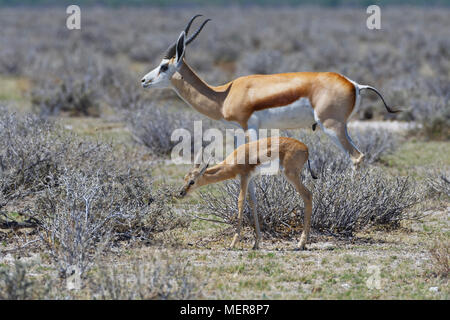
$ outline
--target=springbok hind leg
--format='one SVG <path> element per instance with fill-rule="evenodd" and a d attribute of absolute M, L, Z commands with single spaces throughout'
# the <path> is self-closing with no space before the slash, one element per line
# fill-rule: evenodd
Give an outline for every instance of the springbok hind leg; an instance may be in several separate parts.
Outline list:
<path fill-rule="evenodd" d="M 365 157 L 365 156 L 357 147 L 350 136 L 349 137 L 347 125 L 345 125 L 345 129 L 344 133 L 347 140 L 351 145 L 359 154 L 355 161 L 353 157 L 352 156 L 353 168 L 355 169 L 359 168 L 363 161 Z"/>
<path fill-rule="evenodd" d="M 353 164 L 353 168 L 357 169 L 362 162 L 364 158 L 364 154 L 358 149 L 352 140 L 348 133 L 347 124 L 338 121 L 333 119 L 327 119 L 327 120 L 318 122 L 325 134 L 343 151 L 349 155 Z"/>
<path fill-rule="evenodd" d="M 260 223 L 258 216 L 257 209 L 257 201 L 254 189 L 251 189 L 249 185 L 249 196 L 250 194 L 249 201 L 250 205 L 252 213 L 253 213 L 253 217 L 255 228 L 255 242 L 253 247 L 253 251 L 259 249 L 259 243 L 261 238 Z"/>
<path fill-rule="evenodd" d="M 311 224 L 312 208 L 312 194 L 300 181 L 300 172 L 284 172 L 287 179 L 296 189 L 299 193 L 303 200 L 305 205 L 304 221 L 304 225 L 300 240 L 298 244 L 298 249 L 303 250 L 305 249 L 305 246 L 309 236 L 310 228 Z"/>

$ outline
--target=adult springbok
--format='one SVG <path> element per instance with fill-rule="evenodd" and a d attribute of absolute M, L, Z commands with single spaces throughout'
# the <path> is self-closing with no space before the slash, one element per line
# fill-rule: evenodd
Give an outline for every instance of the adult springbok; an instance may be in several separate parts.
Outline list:
<path fill-rule="evenodd" d="M 365 157 L 358 149 L 348 134 L 347 127 L 347 122 L 351 115 L 358 109 L 361 91 L 367 89 L 374 91 L 382 100 L 388 112 L 393 113 L 397 112 L 389 107 L 377 89 L 367 85 L 361 85 L 337 73 L 327 72 L 304 72 L 243 76 L 221 86 L 211 86 L 201 79 L 185 61 L 186 46 L 190 44 L 198 35 L 209 20 L 204 21 L 195 33 L 186 40 L 187 35 L 194 19 L 202 15 L 194 15 L 180 35 L 177 41 L 168 48 L 162 60 L 158 66 L 143 77 L 141 81 L 144 88 L 172 88 L 186 102 L 196 110 L 210 118 L 237 124 L 248 134 L 251 129 L 257 134 L 259 128 L 272 129 L 292 129 L 310 127 L 314 130 L 317 124 L 324 132 L 338 147 L 349 155 L 356 168 Z"/>
<path fill-rule="evenodd" d="M 179 197 L 183 197 L 197 188 L 214 183 L 238 177 L 240 178 L 240 191 L 238 201 L 238 220 L 236 232 L 229 248 L 234 248 L 240 237 L 244 207 L 249 183 L 252 178 L 259 173 L 260 167 L 269 161 L 278 161 L 285 177 L 296 189 L 302 198 L 305 204 L 304 225 L 301 237 L 297 247 L 304 250 L 308 237 L 311 223 L 312 205 L 312 194 L 302 183 L 300 179 L 303 166 L 308 160 L 308 166 L 310 173 L 315 180 L 316 178 L 311 169 L 308 158 L 308 149 L 306 145 L 296 139 L 284 137 L 276 137 L 257 140 L 240 146 L 227 156 L 225 160 L 209 168 L 209 162 L 203 165 L 197 164 L 187 174 L 184 179 L 185 183 L 179 193 Z M 250 196 L 249 203 L 252 209 L 255 228 L 255 241 L 253 249 L 258 249 L 261 236 L 259 223 L 259 219 L 257 213 L 256 203 Z M 200 152 L 197 158 L 203 157 Z"/>

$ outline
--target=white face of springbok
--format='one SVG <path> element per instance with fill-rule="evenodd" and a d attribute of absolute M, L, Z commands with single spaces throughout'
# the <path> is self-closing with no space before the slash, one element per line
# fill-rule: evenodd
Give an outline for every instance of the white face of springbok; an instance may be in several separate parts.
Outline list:
<path fill-rule="evenodd" d="M 166 88 L 170 87 L 170 81 L 174 74 L 179 71 L 183 63 L 183 59 L 185 55 L 186 46 L 196 38 L 203 28 L 210 19 L 205 20 L 195 33 L 190 38 L 186 39 L 188 33 L 191 25 L 195 19 L 201 15 L 198 14 L 191 18 L 185 29 L 178 38 L 177 42 L 172 44 L 167 50 L 162 60 L 159 65 L 144 76 L 141 80 L 141 85 L 145 88 Z"/>
<path fill-rule="evenodd" d="M 175 56 L 171 58 L 166 55 L 159 65 L 144 76 L 141 81 L 143 88 L 168 88 L 170 85 L 170 81 L 172 77 L 180 68 L 182 64 L 186 46 L 186 36 L 184 30 L 180 35 L 177 41 L 175 48 L 176 53 Z"/>

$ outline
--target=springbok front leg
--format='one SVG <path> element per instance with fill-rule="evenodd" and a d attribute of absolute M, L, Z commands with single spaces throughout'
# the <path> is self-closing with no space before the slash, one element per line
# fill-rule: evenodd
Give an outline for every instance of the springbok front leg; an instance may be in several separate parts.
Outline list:
<path fill-rule="evenodd" d="M 249 198 L 250 208 L 253 219 L 255 226 L 255 230 L 257 239 L 255 240 L 254 249 L 258 249 L 261 236 L 260 232 L 261 226 L 259 223 L 259 218 L 256 206 L 256 188 L 253 179 L 249 179 L 248 186 L 249 193 L 250 197 Z M 248 143 L 252 141 L 257 141 L 259 137 L 259 131 L 258 125 L 254 123 L 251 125 L 243 125 L 242 128 L 244 130 L 245 138 L 245 143 Z M 256 228 L 256 224 L 258 224 L 257 230 Z M 262 217 L 261 220 L 262 222 Z"/>
<path fill-rule="evenodd" d="M 243 212 L 245 207 L 245 202 L 248 189 L 249 178 L 248 175 L 241 175 L 240 187 L 241 187 L 239 196 L 238 201 L 238 221 L 236 229 L 236 232 L 230 245 L 230 249 L 233 249 L 238 241 L 240 240 L 240 236 L 242 225 Z"/>

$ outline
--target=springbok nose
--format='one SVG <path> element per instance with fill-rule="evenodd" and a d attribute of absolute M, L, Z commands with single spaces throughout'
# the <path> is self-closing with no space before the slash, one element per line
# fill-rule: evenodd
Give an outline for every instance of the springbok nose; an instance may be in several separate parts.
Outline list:
<path fill-rule="evenodd" d="M 144 77 L 141 81 L 143 84 L 145 82 L 145 78 Z"/>

